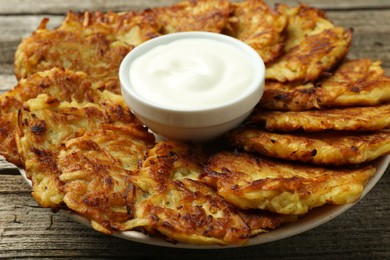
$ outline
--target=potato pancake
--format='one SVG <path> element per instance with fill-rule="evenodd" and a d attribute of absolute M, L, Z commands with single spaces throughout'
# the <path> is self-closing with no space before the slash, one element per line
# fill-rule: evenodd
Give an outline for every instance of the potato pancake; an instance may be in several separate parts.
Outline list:
<path fill-rule="evenodd" d="M 61 26 L 50 31 L 46 27 L 48 20 L 43 20 L 37 31 L 22 41 L 15 54 L 15 73 L 18 79 L 24 78 L 36 72 L 50 69 L 54 67 L 64 68 L 75 71 L 83 71 L 93 78 L 104 81 L 105 88 L 114 92 L 119 93 L 120 89 L 118 77 L 119 66 L 124 57 L 138 44 L 156 36 L 159 28 L 157 24 L 145 14 L 131 12 L 123 14 L 116 14 L 111 12 L 106 14 L 96 13 L 89 13 L 77 14 L 69 12 Z"/>
<path fill-rule="evenodd" d="M 295 161 L 310 162 L 315 164 L 332 165 L 341 165 L 358 164 L 373 160 L 379 157 L 390 153 L 390 131 L 379 131 L 370 133 L 333 132 L 315 133 L 311 134 L 307 133 L 284 134 L 270 132 L 259 129 L 254 129 L 246 127 L 234 130 L 229 134 L 229 138 L 232 144 L 236 147 L 240 147 L 249 152 L 256 152 L 263 155 Z"/>
<path fill-rule="evenodd" d="M 153 147 L 155 137 L 144 128 L 137 124 L 130 124 L 125 126 L 104 125 L 101 129 L 87 131 L 83 136 L 66 141 L 58 157 L 58 167 L 61 172 L 59 179 L 63 184 L 63 191 L 64 195 L 63 200 L 67 207 L 76 212 L 89 219 L 92 225 L 95 229 L 104 233 L 111 234 L 113 230 L 117 230 L 119 225 L 131 219 L 131 214 L 128 213 L 134 209 L 128 209 L 126 195 L 131 184 L 132 186 L 131 176 L 137 169 L 140 162 L 144 159 L 147 149 Z"/>
<path fill-rule="evenodd" d="M 325 30 L 334 28 L 333 23 L 327 19 L 325 13 L 318 9 L 302 4 L 298 5 L 300 6 L 291 7 L 285 4 L 278 4 L 277 7 L 277 11 L 282 14 L 288 17 L 288 25 L 286 29 L 288 37 L 286 41 L 285 50 L 287 52 L 293 48 L 299 45 L 304 41 L 306 36 L 319 34 Z"/>
<path fill-rule="evenodd" d="M 0 155 L 4 156 L 7 161 L 14 164 L 18 166 L 22 166 L 19 155 L 17 151 L 15 139 L 15 128 L 17 124 L 17 109 L 15 112 L 14 106 L 21 106 L 18 100 L 14 97 L 3 94 L 0 98 Z"/>
<path fill-rule="evenodd" d="M 274 228 L 287 221 L 291 221 L 291 218 L 259 211 L 246 212 L 235 209 L 206 184 L 197 179 L 202 170 L 203 156 L 198 151 L 182 143 L 168 141 L 158 143 L 153 149 L 148 152 L 148 156 L 140 170 L 139 176 L 134 177 L 138 189 L 134 196 L 132 204 L 135 208 L 134 219 L 123 225 L 123 229 L 133 229 L 141 226 L 151 234 L 157 231 L 176 241 L 198 244 L 244 244 L 250 236 Z"/>
<path fill-rule="evenodd" d="M 106 35 L 110 41 L 122 41 L 132 46 L 136 46 L 152 38 L 159 36 L 160 25 L 155 21 L 154 14 L 148 10 L 136 11 L 122 12 L 118 13 L 110 11 L 106 13 L 98 12 L 91 12 L 75 13 L 70 11 L 67 15 L 59 29 L 61 30 L 74 32 L 78 30 L 82 31 L 82 35 L 88 35 L 101 34 Z"/>
<path fill-rule="evenodd" d="M 331 169 L 276 161 L 259 156 L 255 157 L 245 153 L 234 153 L 222 152 L 213 156 L 206 168 L 202 179 L 217 189 L 218 194 L 234 205 L 242 209 L 248 209 L 252 208 L 263 209 L 282 214 L 305 214 L 312 208 L 321 206 L 327 203 L 334 204 L 341 204 L 352 203 L 359 199 L 366 183 L 375 173 L 376 169 L 371 166 L 349 169 Z"/>
<path fill-rule="evenodd" d="M 250 230 L 233 208 L 220 197 L 209 187 L 203 183 L 192 179 L 196 179 L 202 168 L 196 157 L 185 144 L 170 142 L 158 143 L 155 148 L 148 152 L 148 156 L 142 166 L 139 175 L 135 177 L 135 182 L 142 192 L 142 196 L 138 195 L 132 199 L 135 209 L 134 218 L 124 225 L 123 229 L 133 229 L 137 227 L 142 227 L 152 234 L 157 231 L 172 239 L 182 242 L 201 244 L 209 244 L 244 243 L 249 236 Z M 188 175 L 190 178 L 183 177 Z"/>
<path fill-rule="evenodd" d="M 352 31 L 339 27 L 335 27 L 328 21 L 324 18 L 323 13 L 315 9 L 302 5 L 298 7 L 290 8 L 284 5 L 280 5 L 278 9 L 282 14 L 287 14 L 289 18 L 287 29 L 287 35 L 286 46 L 283 55 L 267 66 L 266 78 L 270 80 L 275 80 L 280 82 L 293 81 L 309 82 L 315 80 L 325 71 L 329 70 L 347 55 L 352 38 Z"/>
<path fill-rule="evenodd" d="M 361 59 L 357 60 L 344 61 L 332 74 L 325 77 L 318 82 L 311 82 L 306 84 L 286 83 L 271 81 L 266 82 L 264 93 L 260 102 L 260 106 L 268 109 L 298 111 L 306 110 L 316 108 L 377 105 L 381 103 L 390 101 L 390 77 L 384 75 L 384 71 L 380 65 L 380 62 L 374 62 L 368 59 Z"/>
<path fill-rule="evenodd" d="M 59 100 L 70 102 L 74 100 L 78 102 L 98 102 L 100 98 L 98 89 L 101 83 L 92 81 L 85 73 L 68 71 L 61 69 L 55 68 L 51 70 L 37 73 L 25 79 L 20 80 L 18 84 L 12 89 L 0 96 L 0 154 L 4 156 L 8 161 L 20 166 L 22 166 L 17 150 L 15 140 L 15 131 L 17 123 L 17 112 L 21 109 L 24 102 L 39 95 L 44 93 L 49 94 Z"/>
<path fill-rule="evenodd" d="M 138 200 L 135 205 L 135 219 L 129 221 L 122 227 L 132 229 L 141 227 L 145 229 L 148 233 L 153 234 L 157 231 L 175 241 L 196 244 L 241 244 L 245 243 L 250 235 L 250 229 L 237 213 L 235 209 L 205 184 L 201 182 L 188 179 L 178 182 L 170 181 L 164 185 L 164 189 L 159 191 L 150 192 L 146 198 Z"/>
<path fill-rule="evenodd" d="M 386 129 L 390 128 L 390 103 L 377 106 L 357 107 L 351 107 L 336 109 L 297 111 L 279 112 L 281 111 L 272 111 L 264 112 L 260 110 L 256 110 L 250 117 L 249 121 L 253 123 L 265 124 L 266 130 L 288 132 L 299 130 L 303 130 L 307 132 L 317 132 L 326 130 L 349 131 L 372 131 Z"/>
<path fill-rule="evenodd" d="M 152 11 L 155 15 L 155 20 L 161 25 L 160 34 L 167 34 L 176 32 L 193 31 L 204 31 L 220 33 L 227 23 L 230 9 L 230 5 L 229 0 L 190 0 L 186 1 L 182 1 L 171 6 L 157 8 L 153 8 Z"/>
<path fill-rule="evenodd" d="M 29 37 L 24 39 L 18 48 L 15 54 L 15 73 L 18 79 L 22 79 L 34 73 L 41 71 L 48 70 L 55 67 L 68 69 L 75 71 L 83 71 L 93 78 L 104 80 L 106 89 L 119 93 L 119 81 L 117 75 L 121 61 L 125 56 L 133 47 L 123 42 L 110 42 L 104 34 L 95 34 L 83 37 L 79 34 L 84 30 L 74 32 L 57 29 L 53 30 L 47 30 L 44 26 Z"/>
<path fill-rule="evenodd" d="M 265 63 L 268 63 L 272 61 L 281 54 L 284 46 L 285 38 L 284 31 L 287 25 L 287 17 L 272 9 L 262 0 L 250 0 L 242 2 L 234 3 L 231 5 L 234 9 L 233 13 L 229 19 L 229 23 L 227 26 L 226 33 L 245 42 L 257 51 Z"/>
<path fill-rule="evenodd" d="M 16 140 L 19 154 L 28 178 L 32 180 L 33 188 L 33 196 L 42 207 L 59 207 L 62 202 L 62 188 L 58 179 L 59 173 L 56 162 L 58 153 L 62 144 L 65 140 L 79 136 L 89 129 L 95 129 L 99 127 L 103 124 L 113 124 L 118 125 L 129 124 L 136 121 L 128 108 L 123 106 L 123 101 L 121 97 L 106 91 L 101 93 L 101 97 L 100 103 L 80 103 L 76 101 L 61 101 L 47 94 L 41 94 L 36 98 L 30 99 L 24 103 L 23 109 L 19 110 Z"/>
<path fill-rule="evenodd" d="M 23 162 L 26 175 L 32 182 L 32 194 L 35 200 L 43 207 L 48 207 L 57 208 L 61 206 L 63 195 L 61 182 L 58 179 L 60 172 L 57 167 L 56 158 L 62 142 L 68 138 L 83 134 L 86 128 L 93 127 L 97 127 L 99 123 L 104 122 L 104 113 L 93 104 L 85 107 L 76 104 L 63 101 L 62 103 L 46 94 L 42 94 L 35 98 L 25 102 L 24 109 L 19 112 L 19 119 L 18 132 L 16 136 L 18 151 Z"/>

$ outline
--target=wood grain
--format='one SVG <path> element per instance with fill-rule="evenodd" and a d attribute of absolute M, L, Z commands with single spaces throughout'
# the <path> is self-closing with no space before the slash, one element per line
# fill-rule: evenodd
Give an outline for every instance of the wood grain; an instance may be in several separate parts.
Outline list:
<path fill-rule="evenodd" d="M 16 169 L 18 168 L 14 165 L 8 162 L 0 155 L 0 174 L 2 170 L 3 171 L 7 170 L 8 173 L 11 170 L 15 170 L 9 173 L 15 173 Z"/>
<path fill-rule="evenodd" d="M 319 227 L 299 235 L 263 245 L 233 249 L 213 250 L 190 250 L 156 247 L 129 241 L 101 234 L 69 218 L 62 212 L 55 213 L 50 210 L 39 207 L 30 194 L 30 187 L 26 184 L 15 166 L 0 158 L 0 259 L 77 259 L 106 259 L 110 258 L 131 259 L 269 259 L 279 258 L 288 259 L 390 259 L 390 226 L 389 222 L 390 202 L 390 168 L 370 193 L 352 208 L 337 218 Z M 121 11 L 133 9 L 142 9 L 152 6 L 169 5 L 178 1 L 166 0 L 118 0 L 114 1 L 102 0 L 42 0 L 38 1 L 34 0 L 0 0 L 0 95 L 17 84 L 13 72 L 14 53 L 21 39 L 31 34 L 45 16 L 50 18 L 49 28 L 59 25 L 67 10 L 108 10 Z M 326 10 L 326 14 L 336 25 L 354 28 L 354 39 L 348 58 L 369 58 L 382 60 L 387 74 L 390 74 L 390 0 L 356 0 L 350 1 L 328 0 L 303 0 L 302 2 Z M 294 4 L 299 1 L 279 0 L 267 0 L 272 6 L 275 2 Z"/>
<path fill-rule="evenodd" d="M 75 11 L 94 10 L 106 11 L 111 10 L 119 11 L 136 10 L 143 9 L 147 7 L 170 5 L 180 0 L 117 0 L 113 1 L 93 0 L 86 0 L 82 1 L 76 0 L 69 0 L 65 1 L 61 0 L 50 0 L 34 1 L 32 5 L 23 0 L 13 0 L 12 3 L 8 0 L 0 0 L 0 14 L 13 14 L 17 15 L 26 14 L 61 14 L 65 11 L 70 9 Z M 309 5 L 326 10 L 346 10 L 373 9 L 390 8 L 390 2 L 386 0 L 357 0 L 349 1 L 329 0 L 325 1 L 321 0 L 265 0 L 268 4 L 273 5 L 276 3 L 296 4 L 301 3 L 311 4 Z"/>

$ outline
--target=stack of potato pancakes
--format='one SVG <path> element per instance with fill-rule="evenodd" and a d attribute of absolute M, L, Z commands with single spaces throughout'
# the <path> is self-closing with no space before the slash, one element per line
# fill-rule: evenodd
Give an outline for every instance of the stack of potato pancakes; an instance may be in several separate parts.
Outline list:
<path fill-rule="evenodd" d="M 321 11 L 304 5 L 292 7 L 281 5 L 271 8 L 261 0 L 252 0 L 231 3 L 227 0 L 182 1 L 172 6 L 119 13 L 77 13 L 69 12 L 60 26 L 52 30 L 46 28 L 47 18 L 32 35 L 22 41 L 15 55 L 15 73 L 20 82 L 15 88 L 0 96 L 0 153 L 9 161 L 24 169 L 32 184 L 32 196 L 43 207 L 69 210 L 89 219 L 94 229 L 108 234 L 129 230 L 137 230 L 153 236 L 164 236 L 168 241 L 198 244 L 245 244 L 252 237 L 303 217 L 310 209 L 327 204 L 353 203 L 359 199 L 367 182 L 377 172 L 371 161 L 390 152 L 390 96 L 390 77 L 385 76 L 379 62 L 366 59 L 350 60 L 346 58 L 352 38 L 352 30 L 334 26 Z M 206 144 L 201 146 L 171 141 L 155 142 L 154 136 L 135 117 L 120 95 L 118 68 L 125 55 L 138 45 L 154 37 L 181 31 L 207 31 L 226 34 L 244 41 L 255 49 L 264 60 L 267 68 L 265 94 L 245 124 L 223 136 L 230 145 Z"/>

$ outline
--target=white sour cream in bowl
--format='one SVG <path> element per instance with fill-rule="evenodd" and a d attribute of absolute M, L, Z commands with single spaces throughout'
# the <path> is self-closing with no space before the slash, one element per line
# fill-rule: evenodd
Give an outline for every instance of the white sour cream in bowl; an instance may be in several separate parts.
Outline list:
<path fill-rule="evenodd" d="M 138 118 L 155 133 L 169 139 L 189 141 L 204 141 L 214 138 L 239 125 L 249 114 L 260 99 L 264 89 L 265 67 L 262 60 L 255 50 L 246 44 L 234 38 L 220 34 L 204 32 L 181 32 L 158 37 L 148 41 L 138 46 L 128 54 L 122 62 L 119 74 L 123 97 Z"/>

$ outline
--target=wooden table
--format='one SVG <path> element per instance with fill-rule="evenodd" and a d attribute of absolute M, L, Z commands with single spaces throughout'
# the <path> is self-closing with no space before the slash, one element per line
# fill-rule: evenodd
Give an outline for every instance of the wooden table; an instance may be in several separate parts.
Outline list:
<path fill-rule="evenodd" d="M 70 219 L 61 213 L 54 213 L 47 209 L 40 208 L 30 195 L 30 188 L 24 181 L 15 167 L 0 159 L 0 259 L 28 258 L 50 259 L 59 258 L 91 258 L 172 259 L 177 258 L 196 259 L 200 258 L 209 259 L 223 258 L 230 259 L 290 258 L 329 259 L 343 258 L 366 259 L 390 259 L 390 167 L 380 181 L 367 196 L 350 210 L 333 220 L 317 228 L 299 235 L 263 245 L 232 249 L 208 250 L 193 250 L 177 249 L 153 246 L 132 242 L 101 234 Z M 50 18 L 50 26 L 54 27 L 59 24 L 68 9 L 79 10 L 116 10 L 141 9 L 151 6 L 168 5 L 175 1 L 163 0 L 121 0 L 117 1 L 101 0 L 70 1 L 54 0 L 25 1 L 21 0 L 0 0 L 0 94 L 17 84 L 13 74 L 13 55 L 22 37 L 29 36 L 44 16 Z M 390 0 L 353 0 L 349 1 L 327 0 L 304 0 L 301 1 L 325 10 L 328 16 L 337 25 L 354 28 L 354 38 L 349 58 L 368 57 L 372 59 L 381 59 L 388 75 L 390 73 Z M 276 1 L 295 5 L 297 1 Z M 274 4 L 274 0 L 267 3 Z"/>

